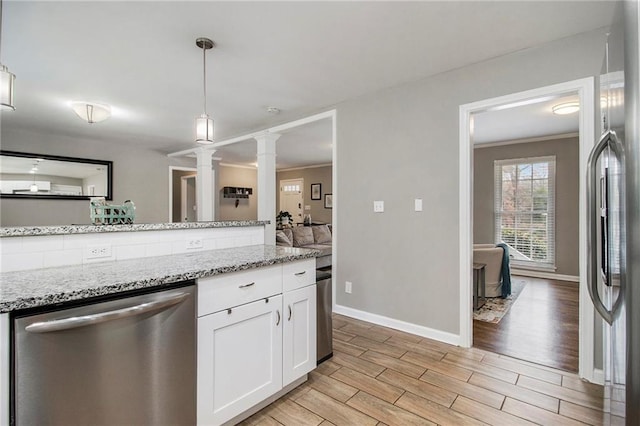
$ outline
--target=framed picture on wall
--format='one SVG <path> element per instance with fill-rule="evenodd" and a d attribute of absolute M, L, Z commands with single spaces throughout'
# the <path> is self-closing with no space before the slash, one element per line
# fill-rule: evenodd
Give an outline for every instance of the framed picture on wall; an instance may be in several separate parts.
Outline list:
<path fill-rule="evenodd" d="M 311 200 L 321 200 L 322 195 L 321 192 L 321 183 L 313 183 L 315 184 L 311 184 Z"/>
<path fill-rule="evenodd" d="M 325 194 L 324 199 L 324 208 L 331 209 L 332 209 L 332 194 Z"/>

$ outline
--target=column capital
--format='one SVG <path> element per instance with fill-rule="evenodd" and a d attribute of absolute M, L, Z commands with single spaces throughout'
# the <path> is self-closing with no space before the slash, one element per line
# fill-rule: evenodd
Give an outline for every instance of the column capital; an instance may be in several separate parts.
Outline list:
<path fill-rule="evenodd" d="M 266 131 L 261 134 L 257 135 L 254 136 L 254 138 L 258 143 L 259 144 L 262 142 L 274 142 L 278 140 L 281 136 L 281 134 L 277 133 L 273 133 Z"/>

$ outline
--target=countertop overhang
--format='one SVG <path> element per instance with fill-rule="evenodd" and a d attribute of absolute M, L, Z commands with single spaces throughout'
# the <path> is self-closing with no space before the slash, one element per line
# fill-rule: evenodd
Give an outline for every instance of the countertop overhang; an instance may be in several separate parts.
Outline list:
<path fill-rule="evenodd" d="M 270 223 L 270 221 L 246 220 L 248 221 L 221 221 L 197 222 L 158 223 L 119 225 L 71 225 L 49 226 L 4 227 L 0 228 L 0 237 L 13 237 L 36 236 L 57 235 L 80 234 L 106 233 L 115 232 L 129 232 L 186 229 L 221 228 L 259 226 L 263 226 Z"/>
<path fill-rule="evenodd" d="M 160 286 L 177 282 L 311 258 L 317 257 L 321 252 L 316 250 L 266 245 L 255 245 L 235 248 L 200 251 L 191 253 L 133 259 L 129 260 L 1 273 L 0 278 L 0 313 L 107 295 L 133 290 Z"/>

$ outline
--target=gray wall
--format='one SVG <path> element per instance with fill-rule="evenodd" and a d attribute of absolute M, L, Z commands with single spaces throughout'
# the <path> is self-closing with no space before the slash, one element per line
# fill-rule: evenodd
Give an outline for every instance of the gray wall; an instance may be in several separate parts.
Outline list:
<path fill-rule="evenodd" d="M 604 47 L 604 30 L 576 36 L 461 68 L 408 84 L 371 94 L 337 105 L 337 218 L 336 229 L 338 258 L 336 272 L 336 304 L 455 334 L 459 334 L 458 151 L 459 105 L 489 98 L 599 74 Z M 425 210 L 419 214 L 413 211 L 413 198 L 423 198 Z M 385 213 L 373 213 L 373 200 L 385 200 Z M 345 280 L 353 283 L 353 294 L 344 293 Z"/>
<path fill-rule="evenodd" d="M 2 149 L 22 152 L 86 158 L 113 161 L 113 203 L 120 203 L 130 198 L 136 205 L 136 223 L 168 222 L 168 192 L 169 160 L 165 154 L 153 150 L 140 148 L 133 145 L 111 144 L 107 141 L 80 139 L 54 134 L 44 134 L 28 130 L 10 131 L 2 129 Z M 85 200 L 56 200 L 12 199 L 2 198 L 0 202 L 0 226 L 7 226 L 89 224 L 89 202 Z M 171 164 L 178 165 L 191 166 L 191 164 L 181 164 L 179 160 L 172 159 Z"/>
<path fill-rule="evenodd" d="M 579 276 L 579 255 L 578 251 L 579 235 L 579 145 L 578 137 L 538 142 L 523 143 L 484 148 L 480 146 L 474 150 L 474 209 L 473 214 L 474 226 L 473 242 L 478 243 L 493 243 L 495 230 L 494 215 L 494 160 L 547 156 L 556 156 L 556 265 L 558 274 Z"/>
<path fill-rule="evenodd" d="M 217 220 L 257 220 L 257 202 L 258 198 L 257 183 L 257 169 L 234 167 L 219 165 L 218 170 L 217 186 L 218 192 L 218 208 L 216 214 Z M 236 209 L 235 204 L 236 198 L 223 198 L 222 192 L 224 186 L 241 187 L 248 187 L 253 189 L 253 194 L 249 198 L 239 199 L 239 203 Z"/>
<path fill-rule="evenodd" d="M 332 193 L 332 166 L 317 167 L 277 172 L 276 177 L 276 183 L 279 187 L 280 180 L 304 178 L 303 204 L 311 206 L 311 211 L 303 210 L 303 214 L 310 214 L 313 222 L 317 222 L 332 223 L 332 209 L 328 209 L 324 208 L 324 195 Z M 321 183 L 321 200 L 311 200 L 311 184 Z M 279 188 L 276 192 L 276 210 L 280 212 L 279 197 Z"/>

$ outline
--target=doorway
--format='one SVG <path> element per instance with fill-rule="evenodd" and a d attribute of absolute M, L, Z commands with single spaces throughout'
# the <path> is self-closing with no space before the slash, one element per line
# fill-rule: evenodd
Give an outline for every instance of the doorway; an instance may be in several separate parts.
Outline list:
<path fill-rule="evenodd" d="M 180 218 L 182 222 L 193 222 L 197 221 L 196 183 L 196 175 L 181 176 L 181 203 Z"/>
<path fill-rule="evenodd" d="M 197 211 L 187 212 L 187 205 L 190 204 L 193 211 L 195 203 L 197 169 L 189 167 L 169 166 L 169 222 L 176 223 L 176 222 L 197 221 Z M 189 198 L 188 194 L 190 191 L 192 195 Z M 186 182 L 182 178 L 187 178 Z"/>
<path fill-rule="evenodd" d="M 280 203 L 280 210 L 290 213 L 293 219 L 294 224 L 303 222 L 303 204 L 304 196 L 303 192 L 304 186 L 304 179 L 289 179 L 287 180 L 280 180 L 279 185 L 280 195 L 279 199 Z"/>
<path fill-rule="evenodd" d="M 462 346 L 469 347 L 473 345 L 473 308 L 472 304 L 473 286 L 472 272 L 473 234 L 473 199 L 472 195 L 473 181 L 473 114 L 526 104 L 536 99 L 557 97 L 572 94 L 576 95 L 581 107 L 579 113 L 579 176 L 584 176 L 587 158 L 594 141 L 595 120 L 594 107 L 594 78 L 586 78 L 476 102 L 460 106 L 460 155 L 459 159 L 460 187 L 459 221 L 460 233 L 460 341 Z M 579 268 L 579 362 L 578 371 L 580 376 L 590 381 L 595 381 L 594 360 L 594 322 L 593 312 L 586 287 L 586 215 L 584 209 L 579 209 L 579 242 L 578 246 Z M 586 188 L 584 179 L 579 180 L 579 206 L 584 205 L 586 198 Z"/>

